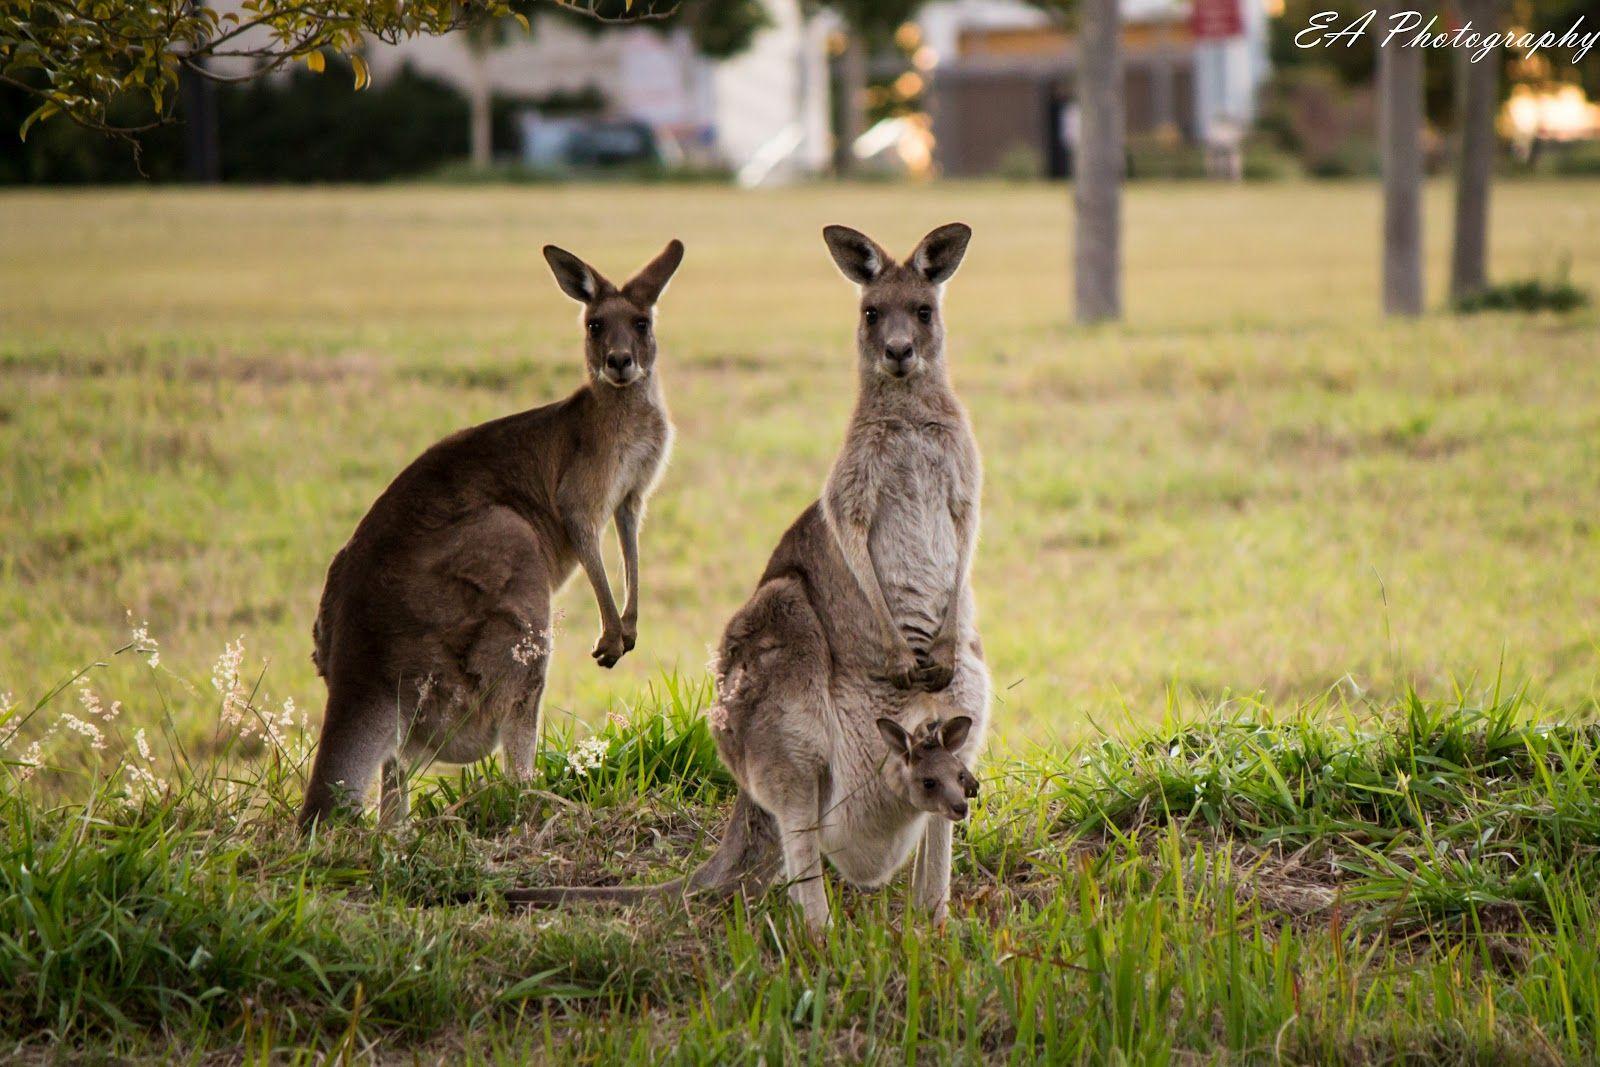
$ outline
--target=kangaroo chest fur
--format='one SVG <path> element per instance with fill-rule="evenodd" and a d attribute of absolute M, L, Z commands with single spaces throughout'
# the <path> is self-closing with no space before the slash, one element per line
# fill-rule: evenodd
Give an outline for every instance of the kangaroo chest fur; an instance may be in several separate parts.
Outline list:
<path fill-rule="evenodd" d="M 618 414 L 619 421 L 625 417 L 634 421 L 629 432 L 618 431 L 610 434 L 607 445 L 589 458 L 595 490 L 590 498 L 593 502 L 589 518 L 593 528 L 598 531 L 610 521 L 623 499 L 632 493 L 646 498 L 656 482 L 670 454 L 674 431 L 664 404 L 658 396 L 652 396 L 625 416 Z M 575 566 L 577 560 L 567 560 L 568 567 Z M 641 422 L 648 423 L 648 429 L 642 432 Z"/>
<path fill-rule="evenodd" d="M 613 455 L 610 487 L 606 496 L 605 513 L 608 518 L 628 492 L 636 492 L 647 495 L 657 479 L 670 453 L 674 432 L 667 410 L 659 396 L 652 396 L 648 403 L 646 416 L 652 432 L 621 434 Z"/>
<path fill-rule="evenodd" d="M 953 496 L 963 491 L 949 458 L 957 428 L 942 424 L 899 422 L 887 443 L 886 468 L 877 511 L 869 538 L 869 549 L 891 613 L 914 647 L 923 647 L 939 630 L 961 578 L 957 573 L 962 548 L 949 505 Z"/>

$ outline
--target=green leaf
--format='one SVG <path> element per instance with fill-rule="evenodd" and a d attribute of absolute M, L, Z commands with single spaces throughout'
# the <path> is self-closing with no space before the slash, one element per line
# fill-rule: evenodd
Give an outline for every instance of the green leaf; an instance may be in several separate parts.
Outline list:
<path fill-rule="evenodd" d="M 30 129 L 34 124 L 42 119 L 49 118 L 60 110 L 56 103 L 48 101 L 31 112 L 23 121 L 19 130 L 19 140 L 26 141 L 27 135 Z"/>

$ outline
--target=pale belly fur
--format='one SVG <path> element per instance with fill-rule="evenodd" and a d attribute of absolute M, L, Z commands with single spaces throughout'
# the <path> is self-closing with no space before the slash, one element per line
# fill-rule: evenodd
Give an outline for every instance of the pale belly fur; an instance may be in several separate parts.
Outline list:
<path fill-rule="evenodd" d="M 928 814 L 918 813 L 910 819 L 889 828 L 867 827 L 853 833 L 840 823 L 831 824 L 825 820 L 822 841 L 823 854 L 849 884 L 865 888 L 876 888 L 887 882 L 907 863 L 923 835 Z"/>
<path fill-rule="evenodd" d="M 956 529 L 945 500 L 945 488 L 939 480 L 929 472 L 920 478 L 910 477 L 885 495 L 869 538 L 870 551 L 890 612 L 914 649 L 924 650 L 942 625 L 954 588 L 960 551 Z"/>

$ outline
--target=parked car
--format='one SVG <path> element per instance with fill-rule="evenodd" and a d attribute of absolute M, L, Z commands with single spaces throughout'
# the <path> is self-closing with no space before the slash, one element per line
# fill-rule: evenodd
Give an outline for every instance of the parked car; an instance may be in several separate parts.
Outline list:
<path fill-rule="evenodd" d="M 589 169 L 662 164 L 663 155 L 659 141 L 649 125 L 640 121 L 585 118 L 548 118 L 530 110 L 519 115 L 523 163 L 533 168 L 554 170 Z"/>

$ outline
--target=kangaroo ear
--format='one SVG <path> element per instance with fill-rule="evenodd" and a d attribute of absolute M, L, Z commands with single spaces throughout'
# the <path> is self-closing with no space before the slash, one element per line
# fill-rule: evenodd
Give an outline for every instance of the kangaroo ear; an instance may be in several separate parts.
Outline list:
<path fill-rule="evenodd" d="M 843 274 L 851 281 L 863 285 L 869 283 L 882 274 L 892 261 L 880 246 L 859 231 L 840 225 L 829 225 L 824 228 L 823 235 L 833 259 Z"/>
<path fill-rule="evenodd" d="M 611 288 L 610 284 L 596 271 L 578 257 L 554 245 L 548 245 L 543 248 L 543 253 L 563 291 L 573 299 L 586 304 L 594 303 L 603 293 Z"/>
<path fill-rule="evenodd" d="M 941 284 L 953 276 L 961 263 L 971 237 L 971 228 L 963 223 L 952 223 L 937 228 L 924 237 L 912 254 L 909 263 L 930 282 Z"/>
<path fill-rule="evenodd" d="M 652 306 L 658 300 L 681 263 L 684 253 L 684 246 L 680 240 L 672 239 L 665 249 L 623 286 L 622 293 L 631 301 L 642 306 Z"/>
<path fill-rule="evenodd" d="M 959 716 L 943 724 L 941 739 L 942 748 L 953 753 L 958 750 L 966 740 L 969 735 L 973 722 L 969 716 Z"/>
<path fill-rule="evenodd" d="M 909 759 L 912 749 L 910 736 L 895 720 L 885 717 L 878 717 L 876 723 L 880 734 L 892 751 L 904 758 Z"/>

